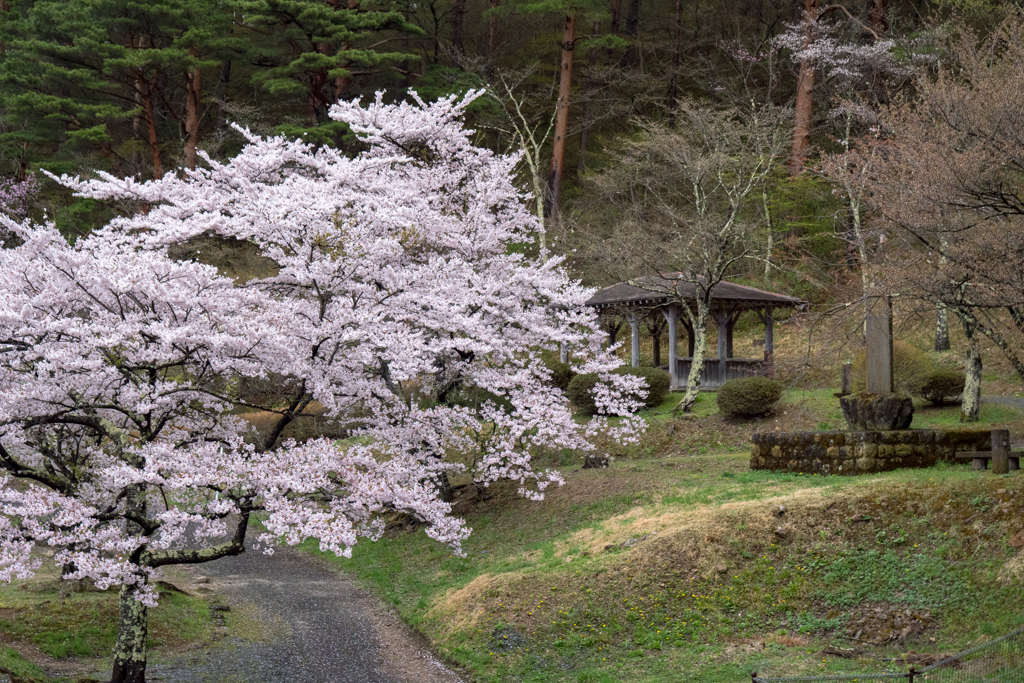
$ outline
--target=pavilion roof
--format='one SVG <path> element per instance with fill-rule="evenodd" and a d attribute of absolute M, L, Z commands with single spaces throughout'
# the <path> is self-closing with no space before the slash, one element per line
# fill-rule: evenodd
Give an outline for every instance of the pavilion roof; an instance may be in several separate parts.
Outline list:
<path fill-rule="evenodd" d="M 662 276 L 646 276 L 627 282 L 622 282 L 599 289 L 585 304 L 597 308 L 628 307 L 654 307 L 671 303 L 669 294 L 674 287 L 682 300 L 696 298 L 696 284 L 692 281 L 680 281 L 680 273 L 670 273 Z M 722 280 L 712 290 L 712 309 L 728 308 L 734 310 L 761 308 L 769 305 L 776 308 L 799 307 L 805 303 L 800 299 Z"/>

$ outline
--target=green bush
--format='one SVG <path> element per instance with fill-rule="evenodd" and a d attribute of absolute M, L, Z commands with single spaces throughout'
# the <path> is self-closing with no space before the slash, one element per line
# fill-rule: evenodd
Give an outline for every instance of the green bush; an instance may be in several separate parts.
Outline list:
<path fill-rule="evenodd" d="M 896 392 L 916 395 L 920 395 L 922 388 L 925 384 L 932 369 L 931 362 L 923 351 L 906 342 L 897 340 L 893 342 L 893 369 L 895 388 Z M 854 392 L 866 391 L 866 353 L 861 353 L 854 360 L 852 367 L 852 379 Z"/>
<path fill-rule="evenodd" d="M 717 394 L 717 404 L 720 412 L 729 417 L 749 418 L 762 416 L 771 413 L 775 408 L 783 395 L 783 385 L 779 382 L 758 376 L 729 380 L 719 390 Z"/>
<path fill-rule="evenodd" d="M 545 366 L 551 371 L 551 375 L 550 384 L 556 388 L 566 391 L 571 381 L 576 375 L 570 364 L 564 363 L 557 359 L 549 359 L 544 361 Z"/>
<path fill-rule="evenodd" d="M 947 399 L 954 399 L 963 392 L 966 379 L 965 375 L 962 371 L 952 368 L 938 368 L 931 371 L 920 391 L 920 396 L 936 405 L 943 405 Z"/>
<path fill-rule="evenodd" d="M 646 398 L 633 397 L 649 408 L 661 405 L 667 397 L 670 387 L 671 377 L 668 372 L 656 368 L 632 367 L 620 367 L 615 370 L 615 374 L 639 376 L 647 382 Z M 593 373 L 575 375 L 568 384 L 566 391 L 567 396 L 580 413 L 591 416 L 598 412 L 594 401 L 593 390 L 598 380 L 597 375 Z"/>
<path fill-rule="evenodd" d="M 630 367 L 624 366 L 615 370 L 616 374 L 637 376 L 646 380 L 648 389 L 646 394 L 646 398 L 634 397 L 637 401 L 641 401 L 647 409 L 659 406 L 667 399 L 671 383 L 671 376 L 667 371 L 651 367 Z"/>
<path fill-rule="evenodd" d="M 577 409 L 579 413 L 590 416 L 595 415 L 597 411 L 593 395 L 593 390 L 597 382 L 597 374 L 593 373 L 578 374 L 572 378 L 567 387 L 566 393 L 570 401 Z"/>

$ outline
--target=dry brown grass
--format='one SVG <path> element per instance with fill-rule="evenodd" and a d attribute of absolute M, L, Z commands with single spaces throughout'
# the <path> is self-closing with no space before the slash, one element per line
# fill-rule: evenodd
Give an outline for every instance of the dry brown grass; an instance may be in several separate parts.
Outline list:
<path fill-rule="evenodd" d="M 467 584 L 450 590 L 433 603 L 428 619 L 444 634 L 489 628 L 498 623 L 513 624 L 525 632 L 542 631 L 564 614 L 573 613 L 589 595 L 608 597 L 608 610 L 614 613 L 618 603 L 640 604 L 646 594 L 673 592 L 681 585 L 721 586 L 726 577 L 741 572 L 764 553 L 775 553 L 781 566 L 788 552 L 803 553 L 814 548 L 825 554 L 843 548 L 874 545 L 878 531 L 929 510 L 933 527 L 957 535 L 964 555 L 998 554 L 1006 538 L 1024 529 L 1024 491 L 1021 480 L 978 477 L 953 488 L 896 482 L 889 478 L 864 478 L 838 493 L 832 489 L 803 488 L 756 500 L 675 509 L 642 504 L 606 519 L 598 528 L 583 528 L 555 543 L 555 554 L 565 562 L 558 568 L 526 567 L 503 573 L 483 573 Z M 757 593 L 734 596 L 736 605 L 761 605 L 764 595 Z M 801 647 L 808 641 L 799 634 L 780 635 L 787 647 Z M 1006 563 L 1006 581 L 1024 564 L 1019 555 Z M 640 539 L 634 546 L 621 548 L 626 539 Z M 870 520 L 863 523 L 851 521 L 861 515 Z M 530 565 L 532 561 L 524 556 L 516 559 Z M 808 601 L 802 607 L 814 609 Z"/>
<path fill-rule="evenodd" d="M 338 420 L 326 417 L 324 408 L 319 404 L 314 402 L 309 405 L 303 413 L 285 427 L 282 433 L 282 440 L 293 439 L 300 442 L 311 438 L 324 437 L 338 439 L 346 438 L 348 434 L 344 424 Z M 238 415 L 253 427 L 261 441 L 266 438 L 281 418 L 280 414 L 268 411 L 249 411 Z"/>

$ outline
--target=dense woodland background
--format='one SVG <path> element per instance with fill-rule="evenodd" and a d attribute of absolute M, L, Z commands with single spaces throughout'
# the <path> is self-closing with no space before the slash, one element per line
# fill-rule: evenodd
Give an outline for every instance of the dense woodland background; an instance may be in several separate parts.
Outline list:
<path fill-rule="evenodd" d="M 703 249 L 721 250 L 714 273 L 799 295 L 817 304 L 854 300 L 879 277 L 866 275 L 891 227 L 880 224 L 849 155 L 882 136 L 881 111 L 916 96 L 922 79 L 935 79 L 951 61 L 950 34 L 982 41 L 1013 21 L 1020 8 L 993 0 L 852 0 L 831 6 L 811 0 L 151 0 L 0 0 L 0 172 L 11 211 L 51 217 L 70 236 L 91 230 L 119 212 L 140 210 L 74 198 L 37 171 L 86 175 L 97 170 L 149 179 L 196 166 L 200 150 L 219 160 L 239 151 L 243 141 L 231 122 L 263 134 L 280 133 L 357 152 L 359 143 L 327 111 L 340 98 L 403 99 L 413 89 L 428 100 L 481 87 L 489 93 L 474 103 L 470 121 L 482 143 L 500 152 L 523 151 L 520 185 L 533 199 L 548 229 L 538 242 L 564 254 L 588 284 L 602 284 L 646 270 L 704 271 L 694 260 L 693 225 L 703 224 Z M 725 243 L 709 246 L 706 234 L 728 224 Z M 710 176 L 720 182 L 686 194 Z M 704 175 L 695 185 L 688 169 Z"/>

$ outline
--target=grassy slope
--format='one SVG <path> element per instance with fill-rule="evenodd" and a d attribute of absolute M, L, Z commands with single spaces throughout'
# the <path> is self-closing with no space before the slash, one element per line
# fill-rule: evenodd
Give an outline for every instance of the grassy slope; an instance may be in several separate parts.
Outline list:
<path fill-rule="evenodd" d="M 821 390 L 790 396 L 779 416 L 752 426 L 720 421 L 706 399 L 695 418 L 681 423 L 653 410 L 648 443 L 624 452 L 608 471 L 562 467 L 568 483 L 539 504 L 515 498 L 512 487 L 496 487 L 488 500 L 458 504 L 474 532 L 461 559 L 420 534 L 394 529 L 380 543 L 360 545 L 352 560 L 337 560 L 391 602 L 447 656 L 483 681 L 741 681 L 754 669 L 775 674 L 875 670 L 893 665 L 878 660 L 908 651 L 947 652 L 1024 622 L 1018 574 L 1024 563 L 1008 540 L 1024 541 L 1024 474 L 999 477 L 970 471 L 967 465 L 844 478 L 750 472 L 736 442 L 755 428 L 818 427 L 841 419 L 830 393 Z M 986 405 L 978 428 L 1007 425 L 1018 430 L 1024 421 L 1016 409 Z M 920 414 L 915 426 L 952 424 L 956 408 Z M 819 654 L 828 644 L 863 650 L 859 660 L 835 659 Z"/>
<path fill-rule="evenodd" d="M 45 563 L 38 573 L 31 579 L 0 587 L 0 666 L 9 669 L 28 681 L 48 681 L 42 670 L 47 668 L 58 672 L 56 680 L 77 680 L 81 674 L 94 670 L 108 671 L 118 623 L 117 590 L 61 593 L 62 584 L 57 580 L 55 568 Z M 210 640 L 215 631 L 208 600 L 182 592 L 162 590 L 159 606 L 149 611 L 149 648 L 153 657 L 176 653 Z"/>

